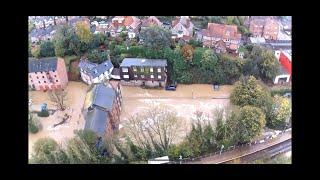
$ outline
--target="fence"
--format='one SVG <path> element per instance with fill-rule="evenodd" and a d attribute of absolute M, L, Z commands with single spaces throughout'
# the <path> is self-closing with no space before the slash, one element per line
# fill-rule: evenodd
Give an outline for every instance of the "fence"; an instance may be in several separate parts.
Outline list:
<path fill-rule="evenodd" d="M 218 151 L 204 155 L 196 157 L 185 158 L 173 161 L 172 161 L 164 164 L 181 164 L 193 161 L 202 160 L 200 159 L 206 158 L 212 156 L 219 155 L 229 151 L 235 150 L 235 149 L 249 146 L 259 144 L 268 142 L 274 138 L 276 137 L 292 130 L 293 129 L 289 128 L 282 131 L 278 134 L 275 135 L 270 135 L 255 141 L 239 145 L 235 145 L 227 147 L 225 150 Z M 274 137 L 272 136 L 276 136 Z"/>

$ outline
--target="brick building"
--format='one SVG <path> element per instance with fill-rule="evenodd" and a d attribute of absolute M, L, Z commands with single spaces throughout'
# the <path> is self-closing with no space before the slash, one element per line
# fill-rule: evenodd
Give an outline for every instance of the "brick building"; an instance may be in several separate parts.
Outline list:
<path fill-rule="evenodd" d="M 64 60 L 61 58 L 53 57 L 49 57 L 51 58 L 47 58 L 39 59 L 29 58 L 29 75 L 28 73 L 29 81 L 29 87 L 30 89 L 39 90 L 45 90 L 60 89 L 60 88 L 64 89 L 68 83 L 68 79 L 67 72 Z"/>

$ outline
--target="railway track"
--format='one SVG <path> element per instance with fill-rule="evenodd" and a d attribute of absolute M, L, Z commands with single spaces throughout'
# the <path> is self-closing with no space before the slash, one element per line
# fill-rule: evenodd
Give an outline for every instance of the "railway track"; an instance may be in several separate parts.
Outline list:
<path fill-rule="evenodd" d="M 228 163 L 237 162 L 237 160 L 244 160 L 250 161 L 250 159 L 258 159 L 262 157 L 267 155 L 270 156 L 274 156 L 280 153 L 286 152 L 290 150 L 291 150 L 291 132 L 287 132 L 274 139 L 268 140 L 267 142 L 263 142 L 256 144 L 252 146 L 246 146 L 238 148 L 234 150 L 229 151 L 225 152 L 220 155 L 218 154 L 213 154 L 215 155 L 194 159 L 196 160 L 182 162 L 184 165 L 184 163 L 191 164 L 224 164 Z"/>
<path fill-rule="evenodd" d="M 242 157 L 227 161 L 226 161 L 221 164 L 231 164 L 234 162 L 241 162 L 241 164 L 246 164 L 259 159 L 269 157 L 267 158 L 271 158 L 279 154 L 285 153 L 286 152 L 291 151 L 292 148 L 291 143 L 291 138 L 280 143 L 269 147 L 265 149 L 260 150 L 254 153 L 243 156 Z"/>

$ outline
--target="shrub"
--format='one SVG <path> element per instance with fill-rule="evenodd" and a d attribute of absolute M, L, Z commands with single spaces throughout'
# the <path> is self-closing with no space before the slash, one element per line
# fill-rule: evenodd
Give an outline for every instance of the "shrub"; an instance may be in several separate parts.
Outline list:
<path fill-rule="evenodd" d="M 30 132 L 34 134 L 38 132 L 42 127 L 42 126 L 39 120 L 34 117 L 33 116 L 33 115 L 29 113 L 28 123 L 28 127 L 29 131 Z"/>

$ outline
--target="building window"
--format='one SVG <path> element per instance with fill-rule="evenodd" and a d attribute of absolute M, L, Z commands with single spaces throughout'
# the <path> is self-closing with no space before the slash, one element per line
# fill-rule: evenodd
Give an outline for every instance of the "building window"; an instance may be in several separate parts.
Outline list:
<path fill-rule="evenodd" d="M 151 72 L 153 72 L 153 68 L 151 66 L 150 71 Z"/>
<path fill-rule="evenodd" d="M 133 67 L 133 71 L 136 72 L 137 70 L 137 68 L 135 67 Z"/>
<path fill-rule="evenodd" d="M 122 68 L 122 72 L 128 72 L 128 68 Z"/>
<path fill-rule="evenodd" d="M 159 74 L 161 72 L 161 68 L 158 68 L 157 72 L 158 70 Z"/>
<path fill-rule="evenodd" d="M 144 72 L 144 68 L 142 68 L 144 67 L 140 68 L 140 72 Z"/>
<path fill-rule="evenodd" d="M 58 80 L 55 81 L 58 82 Z"/>
<path fill-rule="evenodd" d="M 34 73 L 37 74 L 37 72 Z"/>
<path fill-rule="evenodd" d="M 38 75 L 37 78 L 38 79 L 39 79 Z"/>
<path fill-rule="evenodd" d="M 40 83 L 42 82 L 38 81 L 39 84 L 42 84 Z"/>
<path fill-rule="evenodd" d="M 158 79 L 161 79 L 161 75 L 158 75 Z"/>
<path fill-rule="evenodd" d="M 41 77 L 44 78 L 44 76 Z"/>
<path fill-rule="evenodd" d="M 154 75 L 150 75 L 150 78 L 154 78 Z"/>
<path fill-rule="evenodd" d="M 55 74 L 54 77 L 57 77 Z"/>
<path fill-rule="evenodd" d="M 123 75 L 124 78 L 128 79 L 129 77 L 129 75 Z"/>
<path fill-rule="evenodd" d="M 30 81 L 33 82 L 33 80 Z"/>
<path fill-rule="evenodd" d="M 46 83 L 46 81 L 43 82 Z"/>
<path fill-rule="evenodd" d="M 29 75 L 29 78 L 31 78 L 31 75 Z"/>
<path fill-rule="evenodd" d="M 141 78 L 145 78 L 145 76 L 143 75 L 141 75 Z"/>

